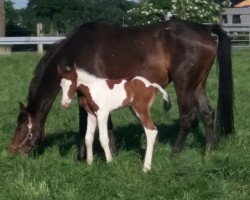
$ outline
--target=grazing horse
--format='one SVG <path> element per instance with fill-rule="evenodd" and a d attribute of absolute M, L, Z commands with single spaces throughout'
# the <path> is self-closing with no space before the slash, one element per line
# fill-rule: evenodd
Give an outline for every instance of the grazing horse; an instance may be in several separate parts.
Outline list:
<path fill-rule="evenodd" d="M 131 104 L 133 110 L 143 125 L 145 132 L 147 141 L 147 145 L 143 170 L 145 172 L 149 171 L 151 168 L 153 149 L 156 137 L 158 132 L 156 127 L 154 124 L 150 114 L 150 109 L 155 97 L 157 89 L 162 95 L 167 105 L 169 102 L 169 98 L 167 93 L 160 85 L 153 83 L 142 77 L 138 76 L 131 78 L 115 80 L 100 78 L 90 74 L 85 71 L 74 66 L 75 67 L 67 67 L 62 69 L 58 67 L 59 74 L 62 76 L 61 85 L 63 93 L 61 103 L 63 107 L 68 108 L 72 100 L 74 93 L 78 90 L 82 95 L 82 99 L 81 101 L 82 105 L 88 113 L 87 124 L 87 131 L 85 137 L 85 142 L 87 150 L 87 160 L 88 164 L 92 164 L 93 158 L 93 142 L 95 129 L 98 121 L 99 133 L 99 139 L 104 150 L 107 162 L 112 162 L 112 157 L 109 145 L 108 130 L 107 123 L 110 112 L 119 108 L 125 107 Z"/>
<path fill-rule="evenodd" d="M 185 140 L 190 130 L 192 122 L 194 118 L 194 108 L 199 112 L 204 126 L 206 139 L 206 146 L 208 150 L 213 149 L 215 141 L 214 134 L 214 110 L 211 106 L 205 92 L 205 86 L 208 75 L 212 67 L 215 57 L 217 56 L 219 67 L 218 103 L 217 110 L 216 125 L 219 135 L 225 135 L 234 132 L 233 99 L 233 88 L 231 54 L 231 45 L 230 40 L 225 31 L 218 25 L 205 25 L 174 19 L 165 22 L 137 27 L 114 27 L 93 23 L 88 23 L 83 25 L 76 29 L 64 41 L 60 43 L 41 60 L 41 64 L 38 66 L 33 80 L 30 85 L 27 107 L 21 106 L 21 111 L 19 115 L 17 129 L 9 147 L 11 151 L 26 153 L 30 152 L 35 146 L 41 142 L 44 134 L 44 124 L 48 113 L 56 96 L 60 90 L 60 77 L 57 70 L 58 65 L 63 67 L 71 66 L 75 63 L 79 68 L 99 78 L 114 79 L 123 79 L 126 77 L 133 77 L 140 76 L 145 78 L 152 83 L 156 83 L 162 87 L 164 87 L 172 81 L 175 88 L 180 117 L 180 129 L 175 143 L 172 149 L 172 153 L 177 153 L 182 150 Z M 83 109 L 80 109 L 81 120 L 80 133 L 82 137 L 81 143 L 78 154 L 78 159 L 83 159 L 85 154 L 84 150 L 87 115 Z M 212 32 L 218 36 L 218 45 L 211 35 Z M 112 123 L 109 119 L 109 130 L 112 130 Z M 32 124 L 31 128 L 27 125 Z"/>

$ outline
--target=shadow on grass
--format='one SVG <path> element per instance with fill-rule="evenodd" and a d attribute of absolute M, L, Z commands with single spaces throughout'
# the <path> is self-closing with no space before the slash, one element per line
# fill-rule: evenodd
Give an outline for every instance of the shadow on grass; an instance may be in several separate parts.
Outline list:
<path fill-rule="evenodd" d="M 58 150 L 61 156 L 66 156 L 69 152 L 73 146 L 77 145 L 79 140 L 79 136 L 77 132 L 69 131 L 71 132 L 60 132 L 46 135 L 46 136 L 43 142 L 37 148 L 33 153 L 33 155 L 38 156 L 42 155 L 46 150 L 47 148 L 55 146 L 58 146 Z"/>
<path fill-rule="evenodd" d="M 145 151 L 142 147 L 143 140 L 145 142 L 144 130 L 140 124 L 131 124 L 131 125 L 120 127 L 115 127 L 114 132 L 115 141 L 118 151 L 121 149 L 129 150 L 133 150 L 140 154 L 143 159 Z M 80 143 L 80 135 L 76 132 L 58 132 L 60 133 L 51 134 L 47 135 L 45 139 L 41 145 L 35 150 L 33 155 L 38 156 L 42 155 L 48 147 L 58 146 L 58 150 L 61 156 L 66 156 L 69 152 L 73 146 L 78 146 Z M 179 120 L 173 120 L 170 124 L 166 125 L 167 124 L 161 124 L 157 125 L 158 131 L 159 131 L 158 138 L 158 142 L 166 144 L 168 143 L 173 146 L 178 134 L 179 128 Z M 199 127 L 199 120 L 195 120 L 195 122 L 190 133 L 194 136 L 196 143 L 194 148 L 197 148 L 197 142 L 198 144 L 198 148 L 205 148 L 205 139 Z M 95 134 L 94 151 L 99 155 L 102 151 L 100 144 L 98 140 L 98 134 Z"/>

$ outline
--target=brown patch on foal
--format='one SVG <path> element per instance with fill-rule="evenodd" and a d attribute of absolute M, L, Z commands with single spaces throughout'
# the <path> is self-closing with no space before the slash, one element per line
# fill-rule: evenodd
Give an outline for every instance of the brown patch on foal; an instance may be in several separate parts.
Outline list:
<path fill-rule="evenodd" d="M 123 80 L 125 79 L 120 79 L 114 80 L 110 79 L 112 80 L 107 79 L 109 80 L 106 80 L 106 82 L 109 88 L 112 89 L 113 89 L 115 84 L 120 84 L 122 81 Z"/>
<path fill-rule="evenodd" d="M 99 106 L 93 101 L 91 94 L 88 87 L 82 84 L 78 86 L 78 90 L 84 95 L 84 98 L 86 98 L 87 105 L 89 110 L 91 110 L 92 114 L 93 113 L 99 110 Z M 83 100 L 83 105 L 85 102 L 85 100 Z"/>
<path fill-rule="evenodd" d="M 123 107 L 129 104 L 132 100 L 134 96 L 134 90 L 135 92 L 134 84 L 134 80 L 129 80 L 124 84 L 124 88 L 126 92 L 126 96 L 127 95 L 125 99 L 124 99 L 122 103 L 122 107 Z"/>
<path fill-rule="evenodd" d="M 152 86 L 146 87 L 146 85 L 141 81 L 136 79 L 132 81 L 134 86 L 133 92 L 133 100 L 131 104 L 132 104 L 133 109 L 136 113 L 144 127 L 151 130 L 155 130 L 156 128 L 151 117 L 150 113 L 150 109 L 154 100 L 157 90 Z"/>
<path fill-rule="evenodd" d="M 80 96 L 82 97 L 79 97 L 79 102 L 80 106 L 84 108 L 85 109 L 87 113 L 89 113 L 93 115 L 95 115 L 95 113 L 93 113 L 93 112 L 90 108 L 86 98 L 84 96 Z"/>

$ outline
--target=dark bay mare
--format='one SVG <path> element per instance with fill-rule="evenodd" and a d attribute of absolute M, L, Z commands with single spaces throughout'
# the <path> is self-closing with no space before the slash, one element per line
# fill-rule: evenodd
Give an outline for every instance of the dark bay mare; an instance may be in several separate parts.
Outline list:
<path fill-rule="evenodd" d="M 172 153 L 176 153 L 180 152 L 190 129 L 194 116 L 194 108 L 200 113 L 205 130 L 206 146 L 208 150 L 212 149 L 215 143 L 214 134 L 214 112 L 205 93 L 205 84 L 216 55 L 219 63 L 219 80 L 218 93 L 217 120 L 216 124 L 220 135 L 226 135 L 234 131 L 233 110 L 233 88 L 231 58 L 231 46 L 229 38 L 219 25 L 203 25 L 174 19 L 166 22 L 144 26 L 123 28 L 119 27 L 114 27 L 93 23 L 88 23 L 81 26 L 77 29 L 63 41 L 54 46 L 51 50 L 47 52 L 38 65 L 33 75 L 35 75 L 30 84 L 27 108 L 21 103 L 17 127 L 14 137 L 8 148 L 12 151 L 22 153 L 28 153 L 36 147 L 42 140 L 44 136 L 44 125 L 49 111 L 60 89 L 60 77 L 57 71 L 57 66 L 64 67 L 73 66 L 74 63 L 87 72 L 101 78 L 118 79 L 128 77 L 141 76 L 165 88 L 172 80 L 176 91 L 180 117 L 180 129 L 175 144 L 172 149 Z M 80 133 L 82 137 L 81 144 L 79 149 L 78 158 L 83 160 L 85 153 L 84 141 L 86 129 L 86 112 L 80 108 Z M 211 37 L 211 33 L 218 35 L 218 46 L 215 40 Z M 109 130 L 112 130 L 112 123 L 109 119 Z M 114 147 L 111 133 L 110 146 Z"/>

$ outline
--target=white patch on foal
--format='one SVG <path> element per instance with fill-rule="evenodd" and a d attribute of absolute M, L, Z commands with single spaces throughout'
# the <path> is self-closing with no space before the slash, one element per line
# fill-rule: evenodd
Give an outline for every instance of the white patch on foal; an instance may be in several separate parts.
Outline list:
<path fill-rule="evenodd" d="M 71 84 L 72 86 L 72 82 L 71 80 L 63 79 L 65 78 L 61 79 L 61 81 L 60 85 L 63 91 L 62 99 L 61 101 L 61 105 L 66 108 L 69 106 L 72 100 L 72 98 L 71 100 L 68 96 L 68 91 L 69 91 Z"/>
<path fill-rule="evenodd" d="M 158 133 L 157 129 L 151 130 L 144 127 L 145 132 L 147 141 L 147 145 L 145 157 L 144 163 L 143 170 L 145 173 L 151 170 L 152 159 L 154 146 L 156 138 L 156 137 Z"/>
<path fill-rule="evenodd" d="M 106 112 L 110 112 L 115 109 L 119 108 L 122 104 L 124 100 L 127 96 L 126 91 L 124 86 L 127 81 L 122 79 L 121 83 L 116 84 L 115 83 L 113 88 L 111 90 L 108 86 L 106 80 L 108 79 L 101 78 L 97 78 L 97 77 L 90 74 L 83 70 L 79 69 L 77 69 L 78 80 L 77 81 L 77 86 L 81 85 L 82 84 L 88 87 L 92 98 L 95 103 L 99 106 L 99 110 L 103 110 Z"/>

